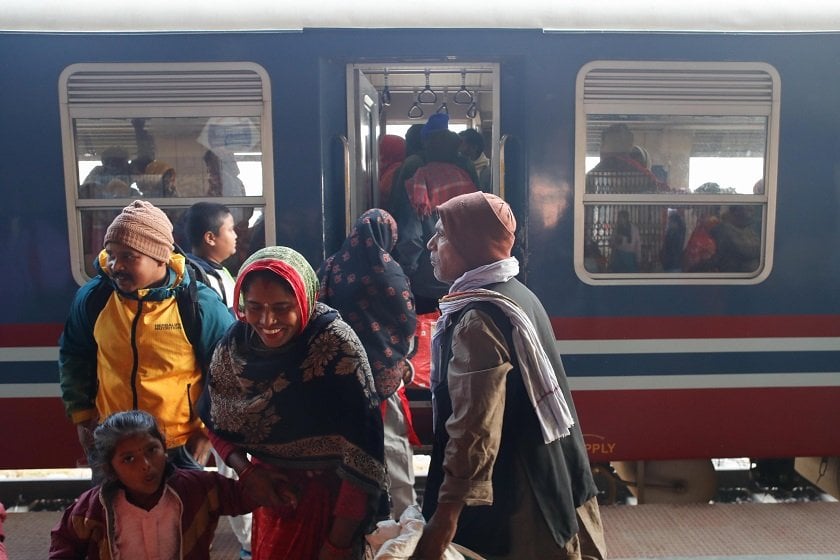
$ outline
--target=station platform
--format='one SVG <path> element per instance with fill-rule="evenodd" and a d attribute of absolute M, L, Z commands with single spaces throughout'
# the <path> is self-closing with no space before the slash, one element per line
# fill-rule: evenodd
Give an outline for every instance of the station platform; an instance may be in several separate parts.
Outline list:
<path fill-rule="evenodd" d="M 753 503 L 674 505 L 655 504 L 602 506 L 601 510 L 605 528 L 609 559 L 719 560 L 724 559 L 753 560 L 840 560 L 840 502 L 798 502 L 773 504 Z M 60 519 L 61 512 L 10 512 L 6 524 L 6 543 L 10 560 L 43 560 L 48 557 L 50 528 Z M 238 558 L 239 547 L 226 519 L 221 519 L 211 554 L 211 560 L 234 560 Z"/>

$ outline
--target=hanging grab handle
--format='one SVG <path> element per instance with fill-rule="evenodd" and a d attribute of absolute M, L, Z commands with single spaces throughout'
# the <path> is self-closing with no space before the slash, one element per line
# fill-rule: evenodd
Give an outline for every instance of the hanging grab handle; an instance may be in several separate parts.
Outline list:
<path fill-rule="evenodd" d="M 476 103 L 473 100 L 468 108 L 466 112 L 466 116 L 471 119 L 475 118 L 477 116 L 477 112 L 478 112 Z"/>
<path fill-rule="evenodd" d="M 414 120 L 422 118 L 424 116 L 424 112 L 422 108 L 419 104 L 419 101 L 415 101 L 411 106 L 408 111 L 408 118 Z M 418 97 L 419 100 L 419 94 Z"/>
<path fill-rule="evenodd" d="M 456 104 L 463 105 L 468 105 L 474 103 L 474 98 L 473 94 L 466 87 L 466 71 L 461 71 L 461 86 L 459 90 L 455 93 L 453 100 Z"/>
<path fill-rule="evenodd" d="M 431 89 L 430 84 L 430 71 L 427 69 L 425 72 L 425 86 L 423 90 L 421 90 L 417 97 L 416 103 L 425 104 L 433 104 L 437 102 L 437 94 Z"/>
<path fill-rule="evenodd" d="M 446 101 L 448 93 L 446 89 L 444 89 L 443 97 L 443 101 L 436 111 L 436 114 L 444 114 L 449 115 L 449 110 L 447 105 L 447 101 Z"/>

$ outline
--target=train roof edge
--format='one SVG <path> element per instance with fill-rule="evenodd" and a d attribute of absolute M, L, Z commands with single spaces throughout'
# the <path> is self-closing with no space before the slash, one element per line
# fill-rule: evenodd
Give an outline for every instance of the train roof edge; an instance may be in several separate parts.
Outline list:
<path fill-rule="evenodd" d="M 445 0 L 426 0 L 421 4 L 374 1 L 366 4 L 370 9 L 363 10 L 356 4 L 342 0 L 294 3 L 271 0 L 244 0 L 232 3 L 201 0 L 147 0 L 143 2 L 104 0 L 77 0 L 69 10 L 64 0 L 31 0 L 8 5 L 0 20 L 0 32 L 207 32 L 230 31 L 298 31 L 309 28 L 373 28 L 532 29 L 548 31 L 687 32 L 840 32 L 840 3 L 828 3 L 818 0 L 783 1 L 779 0 L 709 0 L 693 3 L 656 0 L 532 0 L 516 3 L 505 0 L 484 0 L 478 3 L 455 3 Z"/>

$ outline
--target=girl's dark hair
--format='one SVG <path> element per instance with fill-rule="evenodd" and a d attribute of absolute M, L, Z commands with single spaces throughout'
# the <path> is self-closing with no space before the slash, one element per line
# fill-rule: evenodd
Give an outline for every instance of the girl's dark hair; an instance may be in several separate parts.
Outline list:
<path fill-rule="evenodd" d="M 95 480 L 100 480 L 106 482 L 115 480 L 116 476 L 111 465 L 118 444 L 125 439 L 137 435 L 148 435 L 160 441 L 165 446 L 165 440 L 158 426 L 155 418 L 149 413 L 139 410 L 118 412 L 108 416 L 93 432 L 94 446 L 94 451 L 91 464 Z"/>

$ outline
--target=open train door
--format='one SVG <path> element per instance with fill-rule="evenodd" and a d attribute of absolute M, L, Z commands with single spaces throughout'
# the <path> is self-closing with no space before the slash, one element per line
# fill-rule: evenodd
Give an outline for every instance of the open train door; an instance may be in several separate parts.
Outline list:
<path fill-rule="evenodd" d="M 523 183 L 518 181 L 513 185 L 502 178 L 517 175 L 510 170 L 518 168 L 511 147 L 515 142 L 508 141 L 504 150 L 500 137 L 500 67 L 499 62 L 459 61 L 447 56 L 446 59 L 418 61 L 387 60 L 375 61 L 367 60 L 349 64 L 346 71 L 348 98 L 348 129 L 353 137 L 345 146 L 348 193 L 348 228 L 361 212 L 372 206 L 389 207 L 379 192 L 377 156 L 378 138 L 383 134 L 405 138 L 410 128 L 424 125 L 433 114 L 449 115 L 448 129 L 456 133 L 470 129 L 480 132 L 485 156 L 489 158 L 490 184 L 485 186 L 486 190 L 507 196 L 519 196 Z M 418 331 L 418 351 L 412 362 L 415 369 L 414 381 L 407 388 L 415 429 L 426 452 L 432 439 L 432 420 L 429 384 L 430 327 L 434 319 L 426 317 Z M 513 90 L 522 89 L 511 83 Z"/>
<path fill-rule="evenodd" d="M 366 210 L 379 205 L 378 184 L 379 94 L 360 68 L 348 67 L 347 75 L 348 107 L 348 158 L 345 182 L 345 227 L 348 234 L 358 216 Z"/>

